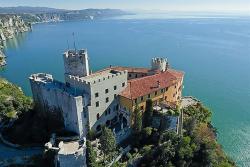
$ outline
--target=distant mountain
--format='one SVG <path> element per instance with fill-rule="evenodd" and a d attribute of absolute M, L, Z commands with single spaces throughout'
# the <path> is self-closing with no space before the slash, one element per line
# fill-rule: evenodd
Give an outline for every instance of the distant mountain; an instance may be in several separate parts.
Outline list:
<path fill-rule="evenodd" d="M 23 6 L 19 6 L 17 7 L 0 7 L 0 13 L 3 14 L 22 14 L 26 13 L 33 14 L 50 13 L 63 12 L 68 11 L 64 9 L 59 9 L 44 7 L 33 7 Z"/>
<path fill-rule="evenodd" d="M 77 20 L 91 20 L 103 18 L 108 17 L 124 15 L 131 14 L 131 13 L 117 9 L 93 9 L 73 10 L 59 9 L 43 7 L 29 7 L 21 6 L 19 7 L 0 7 L 0 17 L 4 15 L 19 15 L 26 22 L 32 23 L 43 22 L 54 22 L 58 21 Z"/>

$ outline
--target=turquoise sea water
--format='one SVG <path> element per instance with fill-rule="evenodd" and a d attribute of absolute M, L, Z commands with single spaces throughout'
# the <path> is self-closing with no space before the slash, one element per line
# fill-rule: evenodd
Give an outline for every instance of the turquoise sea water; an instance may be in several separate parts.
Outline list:
<path fill-rule="evenodd" d="M 13 82 L 21 86 L 27 95 L 31 95 L 28 78 L 30 74 L 40 72 L 52 73 L 54 77 L 63 80 L 63 63 L 62 54 L 67 48 L 67 39 L 72 49 L 73 46 L 72 32 L 75 32 L 75 39 L 77 48 L 87 48 L 89 53 L 91 69 L 96 70 L 111 65 L 140 66 L 149 66 L 151 58 L 156 56 L 167 57 L 172 67 L 185 71 L 185 83 L 184 94 L 195 96 L 203 101 L 207 106 L 213 110 L 213 123 L 218 130 L 218 138 L 227 154 L 231 156 L 241 166 L 250 166 L 250 18 L 186 18 L 162 19 L 119 19 L 91 21 L 85 21 L 52 23 L 38 24 L 33 26 L 33 31 L 20 35 L 15 39 L 7 41 L 5 51 L 7 57 L 8 64 L 6 68 L 0 72 L 0 76 L 4 77 Z"/>

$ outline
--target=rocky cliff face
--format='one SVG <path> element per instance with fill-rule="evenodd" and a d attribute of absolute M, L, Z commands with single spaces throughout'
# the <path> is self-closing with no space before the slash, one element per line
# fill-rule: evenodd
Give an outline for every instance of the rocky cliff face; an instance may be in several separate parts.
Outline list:
<path fill-rule="evenodd" d="M 26 24 L 25 23 L 21 17 L 16 15 L 0 15 L 0 66 L 5 64 L 4 61 L 5 63 L 4 57 L 5 57 L 2 51 L 3 47 L 3 42 L 14 37 L 16 34 L 24 32 L 29 30 L 30 28 L 30 26 Z"/>

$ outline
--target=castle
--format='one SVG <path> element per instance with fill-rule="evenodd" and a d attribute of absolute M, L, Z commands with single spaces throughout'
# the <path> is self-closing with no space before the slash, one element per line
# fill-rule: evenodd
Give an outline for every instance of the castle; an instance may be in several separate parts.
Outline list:
<path fill-rule="evenodd" d="M 89 129 L 98 133 L 103 125 L 110 127 L 114 127 L 117 123 L 121 123 L 126 127 L 131 127 L 131 116 L 136 106 L 142 111 L 145 111 L 146 100 L 149 98 L 153 100 L 154 105 L 163 104 L 167 106 L 176 107 L 179 103 L 182 96 L 182 88 L 184 73 L 170 68 L 166 59 L 162 58 L 153 58 L 151 62 L 151 68 L 115 67 L 111 66 L 105 69 L 92 73 L 90 72 L 88 54 L 86 50 L 69 50 L 63 53 L 65 73 L 65 83 L 55 80 L 52 75 L 41 73 L 30 75 L 30 81 L 34 102 L 39 105 L 41 109 L 53 112 L 60 112 L 63 118 L 65 128 L 70 131 L 77 133 L 80 138 L 85 138 Z"/>

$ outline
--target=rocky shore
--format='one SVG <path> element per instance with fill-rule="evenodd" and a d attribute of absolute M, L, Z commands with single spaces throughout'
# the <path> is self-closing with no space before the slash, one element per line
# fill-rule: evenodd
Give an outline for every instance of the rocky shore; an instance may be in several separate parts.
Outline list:
<path fill-rule="evenodd" d="M 21 17 L 17 15 L 11 15 L 1 14 L 0 17 L 0 67 L 6 65 L 5 54 L 4 56 L 3 50 L 4 46 L 3 44 L 6 40 L 14 38 L 16 34 L 25 32 L 30 30 L 31 26 L 30 25 L 25 23 Z"/>

